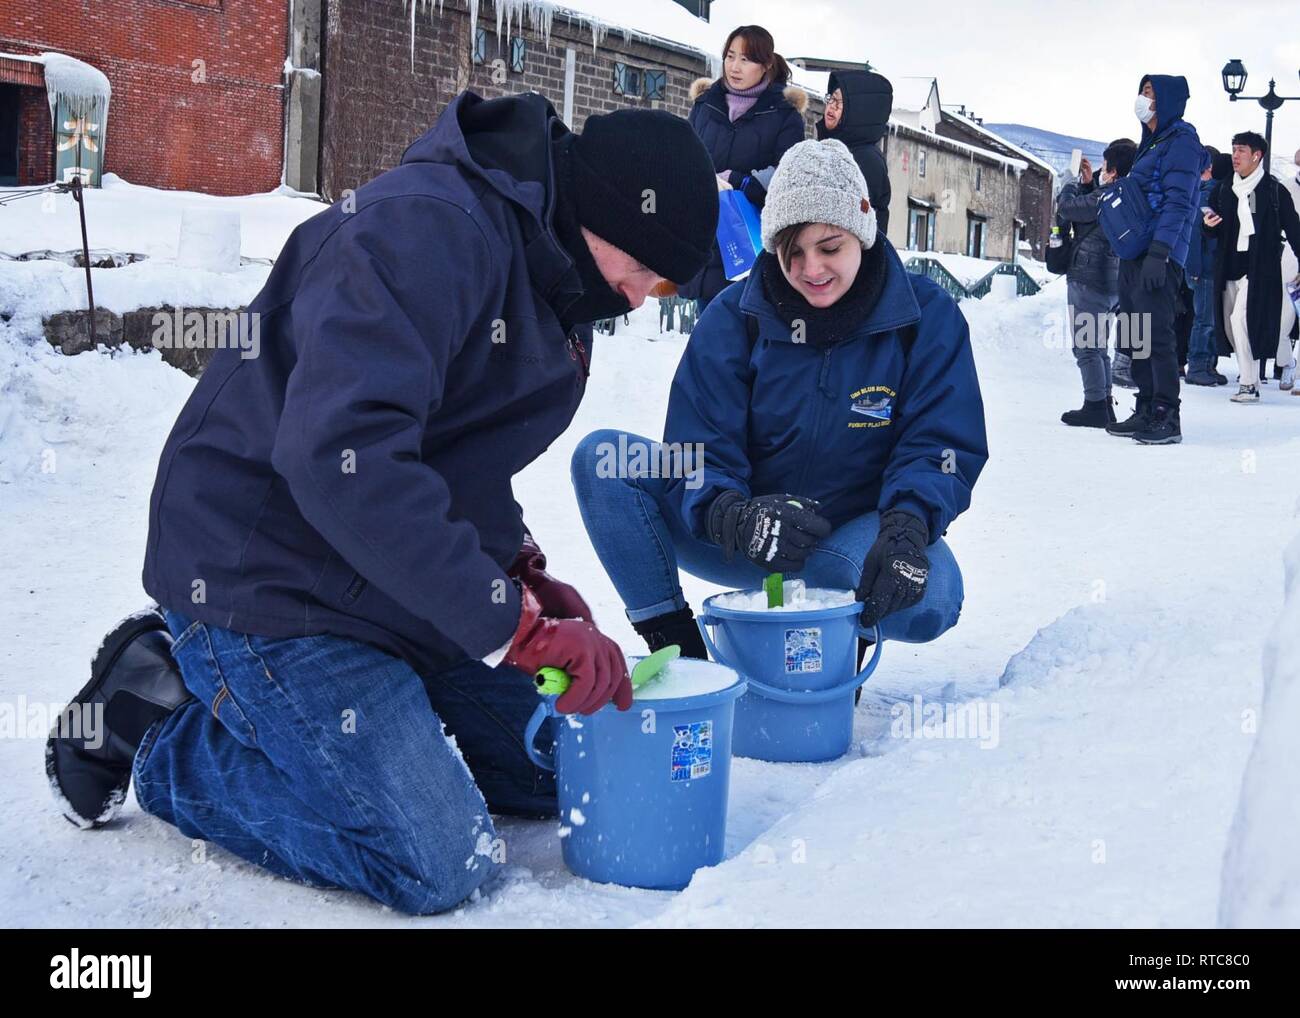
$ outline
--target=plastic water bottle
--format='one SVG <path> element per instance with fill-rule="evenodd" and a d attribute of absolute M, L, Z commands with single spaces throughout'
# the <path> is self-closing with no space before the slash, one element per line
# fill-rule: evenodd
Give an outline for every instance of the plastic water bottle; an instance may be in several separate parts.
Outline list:
<path fill-rule="evenodd" d="M 1054 225 L 1051 229 L 1051 235 L 1049 241 L 1049 247 L 1054 248 L 1060 248 L 1063 242 L 1060 233 L 1060 227 Z"/>

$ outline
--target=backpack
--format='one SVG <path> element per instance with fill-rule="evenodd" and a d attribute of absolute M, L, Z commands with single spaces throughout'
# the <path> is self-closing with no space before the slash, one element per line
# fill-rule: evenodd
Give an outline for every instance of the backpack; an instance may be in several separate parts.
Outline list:
<path fill-rule="evenodd" d="M 1101 200 L 1098 221 L 1116 256 L 1123 260 L 1136 260 L 1147 253 L 1154 236 L 1157 218 L 1147 195 L 1135 179 L 1127 175 L 1106 186 Z M 1162 168 L 1164 151 L 1162 147 L 1157 154 L 1152 180 L 1158 181 Z M 1171 135 L 1166 136 L 1152 143 L 1148 153 L 1163 145 Z"/>
<path fill-rule="evenodd" d="M 1053 248 L 1049 242 L 1045 252 L 1045 266 L 1048 271 L 1057 275 L 1065 274 L 1070 266 L 1073 250 L 1072 224 L 1057 215 L 1056 224 L 1059 229 L 1060 245 Z"/>

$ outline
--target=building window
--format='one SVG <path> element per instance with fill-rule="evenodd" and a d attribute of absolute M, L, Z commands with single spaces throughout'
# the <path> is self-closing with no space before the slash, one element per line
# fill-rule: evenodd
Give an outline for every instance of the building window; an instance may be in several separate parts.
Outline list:
<path fill-rule="evenodd" d="M 524 72 L 526 53 L 526 43 L 523 37 L 519 36 L 511 37 L 510 44 L 510 69 L 518 74 Z"/>
<path fill-rule="evenodd" d="M 975 168 L 975 173 L 974 188 L 976 192 L 980 192 L 982 185 L 982 167 L 977 165 Z"/>
<path fill-rule="evenodd" d="M 613 89 L 615 94 L 633 97 L 638 97 L 642 95 L 645 72 L 641 69 L 625 64 L 615 62 L 614 71 Z"/>
<path fill-rule="evenodd" d="M 918 151 L 918 158 L 917 162 L 918 168 L 918 175 L 921 179 L 926 177 L 927 159 L 927 151 L 923 148 Z"/>
<path fill-rule="evenodd" d="M 931 249 L 933 242 L 933 234 L 934 216 L 932 210 L 909 208 L 908 249 L 918 251 L 926 251 Z"/>
<path fill-rule="evenodd" d="M 487 32 L 486 28 L 480 27 L 475 32 L 473 52 L 473 63 L 477 65 L 482 64 L 486 62 L 487 45 Z"/>
<path fill-rule="evenodd" d="M 986 225 L 984 221 L 973 216 L 968 219 L 967 249 L 965 253 L 971 257 L 984 258 L 984 246 Z"/>
<path fill-rule="evenodd" d="M 666 84 L 666 71 L 647 69 L 644 76 L 646 99 L 664 99 Z"/>

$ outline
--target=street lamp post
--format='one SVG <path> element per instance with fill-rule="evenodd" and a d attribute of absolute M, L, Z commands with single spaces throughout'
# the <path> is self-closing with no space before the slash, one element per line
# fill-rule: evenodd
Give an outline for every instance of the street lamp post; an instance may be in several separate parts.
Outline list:
<path fill-rule="evenodd" d="M 1300 96 L 1281 96 L 1275 92 L 1275 80 L 1270 79 L 1268 92 L 1262 96 L 1242 96 L 1247 78 L 1247 72 L 1241 60 L 1234 58 L 1225 65 L 1222 71 L 1223 86 L 1231 101 L 1243 100 L 1248 101 L 1256 101 L 1266 110 L 1266 130 L 1265 137 L 1268 150 L 1268 159 L 1272 158 L 1271 134 L 1274 112 L 1287 101 L 1300 100 Z"/>

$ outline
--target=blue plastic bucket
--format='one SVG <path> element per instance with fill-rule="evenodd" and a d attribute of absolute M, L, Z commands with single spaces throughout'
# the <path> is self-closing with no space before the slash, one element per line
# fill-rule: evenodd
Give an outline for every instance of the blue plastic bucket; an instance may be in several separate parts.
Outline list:
<path fill-rule="evenodd" d="M 745 692 L 745 683 L 732 671 L 726 688 L 690 697 L 635 700 L 631 709 L 621 713 L 611 703 L 590 716 L 557 714 L 554 695 L 543 697 L 525 729 L 525 747 L 534 764 L 556 772 L 564 862 L 573 873 L 590 880 L 643 888 L 680 890 L 686 886 L 697 869 L 721 862 L 724 850 L 735 702 Z M 533 743 L 547 717 L 556 718 L 553 754 L 542 754 Z M 722 670 L 722 665 L 698 662 Z"/>
<path fill-rule="evenodd" d="M 698 620 L 704 640 L 715 660 L 737 672 L 747 683 L 747 692 L 736 705 L 733 751 L 739 756 L 779 762 L 817 762 L 835 759 L 845 754 L 851 743 L 856 690 L 875 671 L 882 647 L 877 628 L 865 629 L 859 623 L 861 603 L 811 610 L 741 610 L 715 604 L 725 593 L 706 599 Z M 874 654 L 860 673 L 856 668 L 856 640 L 860 636 L 874 641 Z M 716 639 L 710 635 L 709 626 L 716 627 Z"/>

